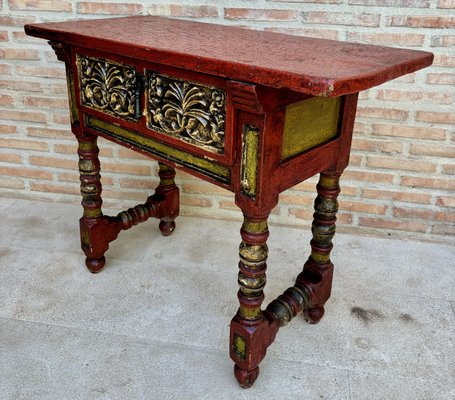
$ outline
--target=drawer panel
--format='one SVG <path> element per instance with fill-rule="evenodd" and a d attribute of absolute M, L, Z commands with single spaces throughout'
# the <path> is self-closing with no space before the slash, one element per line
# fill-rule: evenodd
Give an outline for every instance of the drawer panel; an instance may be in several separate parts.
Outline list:
<path fill-rule="evenodd" d="M 141 113 L 140 106 L 140 79 L 139 75 L 134 67 L 129 65 L 116 62 L 102 58 L 88 56 L 77 54 L 76 60 L 78 75 L 81 105 L 116 117 L 136 122 L 140 117 Z"/>
<path fill-rule="evenodd" d="M 146 82 L 146 107 L 147 127 L 154 131 L 177 139 L 213 153 L 221 154 L 225 152 L 226 99 L 226 94 L 223 89 L 189 81 L 179 79 L 148 70 L 147 69 L 145 74 Z"/>
<path fill-rule="evenodd" d="M 231 172 L 229 168 L 206 158 L 194 155 L 142 134 L 102 120 L 92 116 L 85 115 L 85 126 L 101 134 L 105 137 L 112 139 L 128 147 L 133 147 L 142 151 L 176 163 L 211 178 L 224 185 L 229 185 L 231 180 Z"/>

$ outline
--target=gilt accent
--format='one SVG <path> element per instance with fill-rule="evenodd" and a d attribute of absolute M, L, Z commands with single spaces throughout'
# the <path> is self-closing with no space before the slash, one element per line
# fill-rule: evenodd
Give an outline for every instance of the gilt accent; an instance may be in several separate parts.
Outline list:
<path fill-rule="evenodd" d="M 153 130 L 176 138 L 215 153 L 224 153 L 225 135 L 226 94 L 223 90 L 205 85 L 177 79 L 150 71 L 146 72 L 147 91 L 147 111 L 148 127 Z"/>
<path fill-rule="evenodd" d="M 138 118 L 138 99 L 140 86 L 137 72 L 133 67 L 101 58 L 90 57 L 77 55 L 77 61 L 80 89 L 81 104 L 85 106 L 111 115 L 136 121 Z"/>

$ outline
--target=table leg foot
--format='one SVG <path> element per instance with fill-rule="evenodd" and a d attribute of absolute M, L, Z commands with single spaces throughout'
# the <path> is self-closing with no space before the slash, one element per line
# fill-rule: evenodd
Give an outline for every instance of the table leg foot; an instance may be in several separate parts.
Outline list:
<path fill-rule="evenodd" d="M 160 183 L 158 187 L 156 188 L 155 193 L 166 197 L 166 204 L 163 209 L 161 219 L 159 224 L 159 228 L 163 236 L 169 236 L 174 232 L 176 225 L 174 220 L 179 215 L 179 190 L 175 183 L 175 177 L 176 173 L 174 168 L 163 163 L 159 162 L 159 171 Z"/>
<path fill-rule="evenodd" d="M 106 261 L 105 257 L 103 255 L 103 257 L 96 259 L 86 258 L 86 265 L 90 272 L 94 274 L 98 273 L 104 268 Z"/>
<path fill-rule="evenodd" d="M 314 307 L 307 309 L 304 313 L 304 317 L 307 322 L 311 324 L 317 324 L 322 318 L 324 316 L 325 310 L 323 306 L 318 306 L 320 307 Z"/>
<path fill-rule="evenodd" d="M 234 374 L 239 384 L 242 388 L 249 388 L 253 385 L 257 378 L 259 374 L 259 367 L 257 367 L 252 370 L 246 370 L 242 369 L 236 365 L 234 365 Z"/>
<path fill-rule="evenodd" d="M 161 220 L 159 224 L 159 228 L 163 236 L 170 236 L 173 232 L 174 231 L 176 226 L 175 221 L 171 221 Z"/>

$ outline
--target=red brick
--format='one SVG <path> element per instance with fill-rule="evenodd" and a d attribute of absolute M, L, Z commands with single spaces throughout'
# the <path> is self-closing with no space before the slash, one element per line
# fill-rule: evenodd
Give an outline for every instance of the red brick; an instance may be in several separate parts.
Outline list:
<path fill-rule="evenodd" d="M 281 193 L 279 197 L 280 203 L 283 203 L 297 205 L 301 205 L 312 206 L 314 202 L 314 200 L 313 196 L 305 195 L 305 196 L 290 194 L 285 194 Z"/>
<path fill-rule="evenodd" d="M 20 91 L 41 92 L 42 88 L 41 84 L 34 82 L 29 82 L 22 80 L 0 80 L 0 89 L 3 89 Z"/>
<path fill-rule="evenodd" d="M 439 35 L 437 36 L 433 36 L 431 39 L 431 46 L 436 47 L 454 47 L 455 45 L 455 36 L 453 35 Z"/>
<path fill-rule="evenodd" d="M 384 45 L 417 46 L 421 46 L 425 38 L 425 34 L 413 34 L 393 33 L 377 32 L 373 33 L 363 32 L 347 32 L 347 40 L 356 42 L 379 45 Z"/>
<path fill-rule="evenodd" d="M 432 84 L 434 84 L 455 85 L 455 74 L 447 73 L 428 73 L 427 76 L 426 82 Z"/>
<path fill-rule="evenodd" d="M 4 95 L 0 94 L 0 106 L 9 106 L 13 105 L 13 99 L 12 97 L 8 95 Z"/>
<path fill-rule="evenodd" d="M 455 208 L 455 196 L 441 196 L 437 198 L 436 203 L 437 206 L 448 207 Z"/>
<path fill-rule="evenodd" d="M 395 175 L 384 173 L 364 171 L 353 171 L 348 169 L 344 172 L 342 176 L 344 180 L 363 181 L 371 183 L 392 183 Z"/>
<path fill-rule="evenodd" d="M 416 120 L 419 121 L 446 124 L 455 124 L 455 113 L 451 112 L 434 112 L 418 111 L 417 113 Z"/>
<path fill-rule="evenodd" d="M 224 8 L 224 19 L 237 20 L 242 19 L 246 20 L 265 21 L 292 21 L 296 20 L 298 15 L 296 10 L 292 10 L 270 9 L 261 9 L 239 8 Z"/>
<path fill-rule="evenodd" d="M 30 155 L 29 160 L 30 164 L 35 165 L 57 168 L 72 169 L 78 169 L 78 163 L 76 158 L 72 160 L 60 158 L 45 156 L 40 156 Z"/>
<path fill-rule="evenodd" d="M 17 131 L 17 127 L 12 125 L 8 125 L 0 124 L 0 134 L 7 134 L 16 133 Z"/>
<path fill-rule="evenodd" d="M 415 8 L 429 8 L 430 4 L 430 0 L 349 0 L 348 4 L 357 5 L 369 6 L 384 7 L 394 7 Z"/>
<path fill-rule="evenodd" d="M 268 27 L 263 30 L 269 31 L 286 34 L 309 37 L 327 39 L 331 40 L 335 40 L 339 39 L 339 32 L 335 30 L 326 29 L 320 28 L 322 29 L 297 28 L 283 27 Z"/>
<path fill-rule="evenodd" d="M 455 164 L 444 164 L 442 169 L 443 173 L 450 175 L 455 175 Z"/>
<path fill-rule="evenodd" d="M 79 2 L 77 5 L 77 11 L 82 14 L 140 14 L 143 10 L 143 6 L 140 4 L 122 3 L 100 2 Z"/>
<path fill-rule="evenodd" d="M 47 98 L 43 97 L 25 97 L 23 100 L 24 105 L 28 107 L 48 108 L 53 109 L 61 109 L 68 110 L 68 100 L 66 99 Z"/>
<path fill-rule="evenodd" d="M 437 146 L 425 144 L 411 144 L 410 151 L 409 149 L 410 154 L 419 155 L 424 155 L 438 157 L 442 157 L 455 158 L 455 146 Z"/>
<path fill-rule="evenodd" d="M 117 154 L 119 158 L 131 159 L 144 160 L 150 160 L 150 158 L 142 154 L 132 150 L 124 148 L 119 148 Z"/>
<path fill-rule="evenodd" d="M 455 67 L 455 57 L 451 57 L 446 54 L 435 54 L 433 65 L 433 66 L 450 67 Z"/>
<path fill-rule="evenodd" d="M 374 27 L 379 26 L 380 16 L 376 14 L 354 13 L 331 12 L 317 11 L 309 11 L 303 13 L 303 18 L 306 23 L 324 24 L 345 25 L 365 26 Z"/>
<path fill-rule="evenodd" d="M 41 67 L 25 66 L 19 65 L 15 68 L 19 75 L 38 77 L 63 78 L 61 79 L 66 78 L 66 74 L 63 66 L 55 67 Z"/>
<path fill-rule="evenodd" d="M 68 91 L 67 85 L 65 84 L 56 84 L 50 83 L 49 86 L 49 91 L 54 94 L 58 95 L 59 94 L 63 94 L 67 95 Z"/>
<path fill-rule="evenodd" d="M 313 215 L 314 211 L 313 209 L 309 207 L 308 209 L 298 208 L 289 208 L 288 213 L 291 216 L 295 217 L 295 218 L 304 220 L 308 222 L 312 221 L 313 219 Z"/>
<path fill-rule="evenodd" d="M 26 35 L 25 32 L 21 31 L 14 31 L 13 34 L 14 41 L 26 41 L 35 42 L 35 39 L 38 43 L 39 39 L 37 38 L 33 38 L 29 36 Z"/>
<path fill-rule="evenodd" d="M 19 121 L 38 122 L 46 122 L 46 116 L 44 113 L 36 112 L 29 112 L 14 110 L 0 110 L 0 119 Z"/>
<path fill-rule="evenodd" d="M 267 0 L 270 1 L 276 2 L 295 3 L 308 3 L 327 4 L 340 4 L 344 1 L 342 0 Z"/>
<path fill-rule="evenodd" d="M 401 153 L 403 148 L 403 144 L 399 142 L 393 142 L 380 140 L 360 139 L 354 138 L 352 144 L 352 149 L 357 150 L 377 152 L 388 153 Z"/>
<path fill-rule="evenodd" d="M 356 120 L 354 124 L 353 132 L 362 134 L 366 133 L 366 124 L 360 122 Z"/>
<path fill-rule="evenodd" d="M 39 55 L 38 50 L 30 49 L 25 49 L 5 48 L 0 48 L 0 58 L 10 59 L 23 60 L 28 60 L 39 59 Z"/>
<path fill-rule="evenodd" d="M 394 80 L 394 83 L 414 83 L 416 74 L 415 73 L 411 73 L 397 78 Z"/>
<path fill-rule="evenodd" d="M 5 148 L 18 149 L 22 149 L 42 151 L 47 151 L 48 147 L 47 143 L 43 142 L 30 140 L 14 139 L 0 139 L 0 147 Z"/>
<path fill-rule="evenodd" d="M 12 75 L 12 70 L 10 65 L 2 64 L 0 64 L 0 75 Z"/>
<path fill-rule="evenodd" d="M 35 17 L 27 16 L 29 17 L 19 16 L 2 16 L 4 17 L 0 17 L 0 26 L 13 26 L 22 27 L 26 24 L 33 23 L 36 21 Z"/>
<path fill-rule="evenodd" d="M 115 172 L 131 174 L 149 176 L 151 175 L 151 170 L 150 166 L 144 166 L 132 164 L 114 163 L 108 162 L 104 162 L 102 166 L 102 171 Z"/>
<path fill-rule="evenodd" d="M 69 125 L 70 123 L 70 119 L 68 115 L 67 114 L 63 115 L 59 114 L 55 114 L 54 113 L 53 118 L 54 123 L 62 125 Z"/>
<path fill-rule="evenodd" d="M 156 15 L 168 16 L 187 17 L 199 18 L 210 17 L 218 17 L 218 10 L 216 6 L 193 5 L 167 4 L 163 5 L 152 5 L 148 10 L 149 14 Z"/>
<path fill-rule="evenodd" d="M 70 130 L 63 130 L 47 128 L 28 127 L 27 132 L 28 136 L 37 137 L 47 138 L 52 139 L 71 139 L 74 137 L 73 136 Z"/>
<path fill-rule="evenodd" d="M 382 100 L 397 101 L 411 101 L 413 102 L 422 100 L 435 102 L 441 104 L 452 104 L 454 98 L 453 94 L 433 92 L 413 91 L 407 91 L 387 89 L 382 89 L 377 91 L 377 98 Z"/>
<path fill-rule="evenodd" d="M 11 9 L 30 10 L 58 11 L 63 11 L 72 12 L 72 6 L 70 2 L 61 0 L 57 1 L 53 0 L 9 0 L 9 5 Z"/>
<path fill-rule="evenodd" d="M 36 170 L 37 169 L 18 167 L 6 167 L 0 165 L 0 175 L 15 176 L 25 177 L 38 179 L 42 179 L 51 180 L 53 176 L 51 172 L 47 171 L 43 171 L 42 169 Z"/>
<path fill-rule="evenodd" d="M 455 9 L 455 0 L 439 0 L 438 3 L 437 7 L 440 8 L 442 8 Z"/>
<path fill-rule="evenodd" d="M 442 235 L 455 235 L 455 224 L 434 224 L 432 228 L 432 233 Z"/>
<path fill-rule="evenodd" d="M 5 162 L 14 163 L 18 163 L 18 164 L 22 163 L 22 157 L 18 154 L 4 153 L 0 153 L 0 161 Z"/>
<path fill-rule="evenodd" d="M 9 40 L 8 36 L 8 32 L 6 31 L 0 31 L 0 41 L 5 41 L 5 42 Z"/>
<path fill-rule="evenodd" d="M 387 207 L 383 205 L 373 204 L 356 201 L 347 201 L 341 198 L 340 203 L 340 209 L 344 211 L 348 211 L 364 213 L 375 214 L 379 214 L 383 215 L 387 212 Z"/>
<path fill-rule="evenodd" d="M 424 223 L 418 223 L 406 221 L 393 220 L 387 219 L 377 218 L 359 217 L 359 225 L 367 227 L 384 229 L 389 230 L 389 229 L 394 230 L 410 231 L 417 232 L 423 232 L 423 233 L 427 231 L 427 225 Z"/>
<path fill-rule="evenodd" d="M 37 191 L 47 193 L 55 193 L 75 195 L 79 195 L 80 193 L 78 185 L 67 186 L 56 184 L 42 183 L 32 182 L 30 185 L 30 189 L 33 191 Z"/>
<path fill-rule="evenodd" d="M 185 206 L 198 207 L 208 208 L 212 207 L 213 204 L 211 200 L 207 198 L 203 198 L 199 196 L 193 197 L 183 195 L 180 199 L 181 205 Z"/>
<path fill-rule="evenodd" d="M 449 16 L 416 16 L 396 15 L 387 18 L 387 26 L 396 26 L 418 28 L 451 28 L 455 27 L 455 17 Z"/>
<path fill-rule="evenodd" d="M 119 199 L 132 200 L 139 201 L 143 203 L 147 197 L 147 192 L 145 191 L 128 191 L 124 189 L 122 190 L 118 190 L 104 189 L 103 192 L 103 198 Z"/>
<path fill-rule="evenodd" d="M 423 209 L 411 208 L 405 208 L 395 207 L 393 211 L 393 215 L 397 217 L 403 218 L 407 218 L 429 220 L 433 220 L 445 222 L 455 222 L 455 213 L 440 211 L 436 211 Z"/>
<path fill-rule="evenodd" d="M 374 199 L 379 200 L 393 200 L 398 201 L 425 204 L 431 204 L 432 195 L 431 194 L 415 192 L 403 192 L 393 191 L 381 189 L 377 189 L 365 188 L 362 192 L 362 197 Z"/>
<path fill-rule="evenodd" d="M 403 137 L 419 139 L 445 140 L 446 136 L 446 132 L 444 129 L 434 128 L 426 128 L 406 126 L 392 125 L 373 124 L 373 129 L 372 134 L 377 135 L 397 137 Z"/>
<path fill-rule="evenodd" d="M 25 188 L 24 182 L 22 180 L 11 178 L 0 178 L 0 187 L 4 188 L 17 189 L 21 189 Z"/>
<path fill-rule="evenodd" d="M 225 209 L 230 210 L 239 211 L 239 207 L 233 202 L 235 201 L 220 201 L 218 202 L 220 209 Z"/>
<path fill-rule="evenodd" d="M 152 190 L 157 187 L 158 183 L 158 180 L 146 179 L 146 180 L 127 178 L 123 178 L 125 179 L 120 179 L 120 186 L 122 187 L 136 189 L 145 189 Z"/>
<path fill-rule="evenodd" d="M 403 121 L 407 119 L 409 112 L 404 110 L 388 108 L 368 107 L 360 107 L 357 112 L 357 116 L 362 117 L 373 118 L 377 118 Z"/>
<path fill-rule="evenodd" d="M 425 162 L 383 157 L 368 157 L 367 166 L 375 168 L 380 168 L 396 170 L 402 170 L 418 172 L 436 172 L 436 164 Z"/>
<path fill-rule="evenodd" d="M 418 177 L 410 176 L 403 176 L 401 179 L 400 184 L 406 186 L 426 188 L 430 188 L 446 190 L 455 190 L 455 180 L 451 179 L 427 178 Z"/>

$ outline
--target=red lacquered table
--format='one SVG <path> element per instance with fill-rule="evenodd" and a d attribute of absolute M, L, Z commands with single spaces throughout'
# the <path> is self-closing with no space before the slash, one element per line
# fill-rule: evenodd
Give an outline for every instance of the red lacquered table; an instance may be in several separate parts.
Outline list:
<path fill-rule="evenodd" d="M 72 131 L 79 143 L 79 160 L 83 214 L 80 223 L 81 246 L 86 256 L 86 265 L 91 272 L 99 272 L 105 265 L 105 252 L 120 232 L 152 217 L 160 219 L 159 228 L 164 235 L 172 234 L 179 211 L 179 191 L 174 181 L 175 167 L 235 193 L 235 201 L 243 213 L 238 281 L 240 306 L 231 323 L 230 355 L 235 364 L 234 373 L 242 388 L 251 386 L 259 374 L 259 365 L 280 328 L 301 312 L 309 323 L 317 323 L 324 315 L 324 305 L 330 296 L 333 268 L 330 258 L 335 227 L 340 176 L 348 164 L 358 92 L 430 65 L 433 57 L 432 53 L 301 37 L 148 16 L 25 25 L 25 33 L 49 40 L 59 59 L 66 64 Z M 318 173 L 320 174 L 312 228 L 311 253 L 295 283 L 263 310 L 268 235 L 267 218 L 277 203 L 281 192 Z M 114 216 L 103 216 L 97 140 L 98 135 L 159 161 L 160 184 L 146 202 Z"/>

